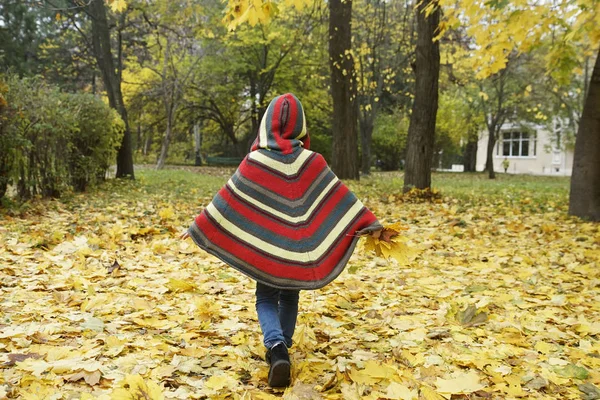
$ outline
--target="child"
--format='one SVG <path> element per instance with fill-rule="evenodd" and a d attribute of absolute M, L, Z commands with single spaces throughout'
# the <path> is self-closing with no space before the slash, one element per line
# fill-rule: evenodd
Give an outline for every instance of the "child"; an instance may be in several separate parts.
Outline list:
<path fill-rule="evenodd" d="M 332 172 L 322 156 L 309 150 L 310 143 L 302 105 L 293 94 L 285 94 L 272 100 L 263 117 L 256 140 L 233 176 L 195 220 L 182 238 L 191 237 L 197 245 L 256 281 L 256 309 L 266 348 L 266 360 L 270 365 L 268 382 L 271 387 L 284 387 L 290 384 L 290 364 L 288 349 L 291 345 L 298 311 L 299 289 L 319 289 L 337 277 L 342 271 L 351 255 L 360 235 L 371 234 L 379 238 L 382 228 L 378 220 Z"/>

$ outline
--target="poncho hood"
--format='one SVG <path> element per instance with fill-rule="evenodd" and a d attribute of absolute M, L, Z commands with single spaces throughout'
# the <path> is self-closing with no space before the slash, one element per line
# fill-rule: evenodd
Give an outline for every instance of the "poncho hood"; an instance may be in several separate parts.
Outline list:
<path fill-rule="evenodd" d="M 315 289 L 325 286 L 342 272 L 349 259 L 358 240 L 358 236 L 382 228 L 376 218 L 333 173 L 322 156 L 307 149 L 308 138 L 302 105 L 291 93 L 276 98 L 270 103 L 251 151 L 242 162 L 237 171 L 196 219 L 189 229 L 190 235 L 198 246 L 255 280 L 270 286 L 283 289 Z"/>
<path fill-rule="evenodd" d="M 307 131 L 304 111 L 301 103 L 293 94 L 288 93 L 272 99 L 262 119 L 257 137 L 252 146 L 251 151 L 262 149 L 279 152 L 283 154 L 290 154 L 301 148 L 310 149 L 310 139 Z"/>

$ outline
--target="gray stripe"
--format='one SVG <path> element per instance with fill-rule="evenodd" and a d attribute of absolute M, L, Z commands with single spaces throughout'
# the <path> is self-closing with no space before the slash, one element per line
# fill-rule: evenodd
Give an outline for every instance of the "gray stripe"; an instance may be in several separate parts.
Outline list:
<path fill-rule="evenodd" d="M 280 203 L 289 207 L 298 207 L 304 205 L 307 199 L 311 196 L 312 192 L 316 189 L 329 173 L 329 169 L 324 168 L 322 172 L 318 175 L 302 197 L 295 200 L 289 200 L 279 194 L 269 190 L 266 188 L 257 184 L 240 174 L 239 169 L 231 179 L 238 178 L 233 182 L 237 185 L 237 181 L 239 181 L 246 186 L 247 186 L 266 197 L 271 199 L 278 203 Z"/>
<path fill-rule="evenodd" d="M 350 209 L 355 205 L 358 200 L 351 192 L 348 192 L 329 215 L 327 219 L 320 224 L 315 232 L 309 237 L 301 239 L 289 237 L 266 228 L 261 225 L 248 220 L 238 213 L 235 207 L 230 207 L 219 194 L 213 200 L 213 205 L 222 215 L 225 220 L 252 236 L 278 247 L 291 251 L 302 253 L 313 251 L 326 239 L 331 231 L 340 220 L 349 214 Z M 211 214 L 206 209 L 205 213 L 217 224 L 222 226 L 221 221 Z M 261 210 L 255 211 L 267 218 L 271 215 Z M 352 216 L 352 221 L 363 212 L 363 208 L 359 212 Z M 295 229 L 296 232 L 302 232 L 302 229 Z M 312 218 L 309 218 L 307 222 L 312 223 Z M 288 258 L 278 257 L 282 259 L 288 260 Z M 237 240 L 246 242 L 242 239 Z M 345 226 L 344 231 L 348 228 Z M 335 239 L 332 243 L 336 243 Z"/>
<path fill-rule="evenodd" d="M 359 237 L 354 237 L 349 247 L 344 255 L 329 274 L 321 280 L 313 281 L 302 281 L 286 278 L 275 277 L 256 268 L 232 255 L 224 250 L 212 244 L 197 226 L 194 221 L 189 229 L 190 235 L 196 244 L 204 250 L 220 259 L 227 264 L 251 278 L 259 282 L 269 286 L 281 289 L 292 289 L 311 290 L 318 289 L 323 287 L 335 279 L 343 271 L 357 244 Z M 378 222 L 373 225 L 379 225 Z M 366 229 L 372 228 L 368 226 Z"/>
<path fill-rule="evenodd" d="M 276 161 L 287 164 L 291 164 L 296 161 L 296 160 L 303 151 L 311 151 L 301 148 L 303 147 L 297 147 L 293 153 L 288 154 L 284 154 L 280 152 L 272 151 L 261 149 L 255 150 L 259 153 Z M 260 161 L 254 160 L 252 160 L 258 162 Z"/>

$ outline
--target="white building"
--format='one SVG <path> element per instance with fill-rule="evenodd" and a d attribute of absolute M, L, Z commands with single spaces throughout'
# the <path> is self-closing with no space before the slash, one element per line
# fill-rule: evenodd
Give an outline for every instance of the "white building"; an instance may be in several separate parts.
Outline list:
<path fill-rule="evenodd" d="M 560 129 L 555 128 L 553 133 L 544 126 L 530 126 L 514 124 L 504 124 L 493 151 L 494 172 L 504 172 L 504 160 L 508 161 L 507 173 L 518 174 L 550 175 L 571 176 L 573 164 L 573 150 L 564 145 L 564 139 L 561 141 Z M 488 135 L 486 130 L 480 137 L 478 143 L 476 163 L 476 171 L 484 171 L 487 155 Z M 556 144 L 562 142 L 561 146 Z"/>

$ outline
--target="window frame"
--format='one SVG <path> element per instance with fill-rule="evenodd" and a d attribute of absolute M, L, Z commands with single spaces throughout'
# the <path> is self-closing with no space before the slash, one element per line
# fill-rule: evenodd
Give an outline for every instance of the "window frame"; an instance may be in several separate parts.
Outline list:
<path fill-rule="evenodd" d="M 521 129 L 501 130 L 501 135 L 496 145 L 496 150 L 495 154 L 496 158 L 527 158 L 532 159 L 537 157 L 537 133 L 532 131 Z M 524 143 L 526 143 L 528 155 L 523 155 Z M 504 154 L 507 148 L 509 154 Z M 515 150 L 518 154 L 514 154 Z"/>

